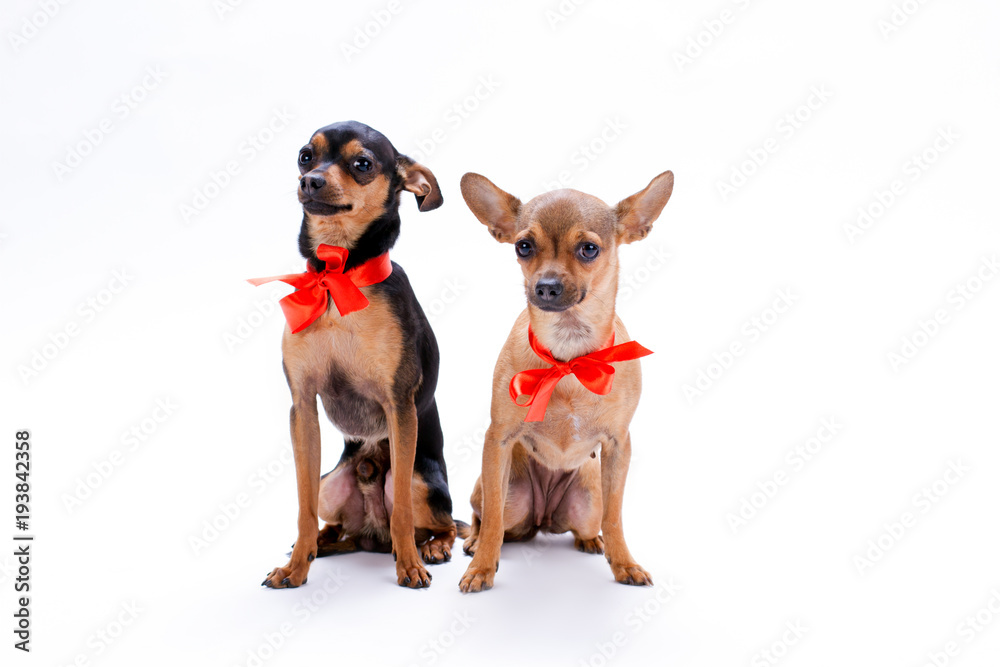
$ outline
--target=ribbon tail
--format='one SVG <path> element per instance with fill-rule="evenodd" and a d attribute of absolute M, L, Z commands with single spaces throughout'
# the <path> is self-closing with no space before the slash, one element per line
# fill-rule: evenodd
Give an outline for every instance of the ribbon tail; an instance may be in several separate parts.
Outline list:
<path fill-rule="evenodd" d="M 247 282 L 255 286 L 259 286 L 271 282 L 280 281 L 299 289 L 305 286 L 309 282 L 311 282 L 315 279 L 307 273 L 300 273 L 298 274 L 288 274 L 268 277 L 247 279 Z"/>
<path fill-rule="evenodd" d="M 646 356 L 651 355 L 653 352 L 635 341 L 629 341 L 588 355 L 583 358 L 603 362 L 624 361 L 637 359 Z"/>
<path fill-rule="evenodd" d="M 345 316 L 349 314 L 366 308 L 369 304 L 368 300 L 357 286 L 347 278 L 341 275 L 336 278 L 337 288 L 330 290 L 331 296 L 341 316 Z"/>
<path fill-rule="evenodd" d="M 326 309 L 325 290 L 314 288 L 297 291 L 281 299 L 279 303 L 293 334 L 301 331 L 311 325 Z"/>
<path fill-rule="evenodd" d="M 544 420 L 545 413 L 552 394 L 558 382 L 562 379 L 563 375 L 558 373 L 551 373 L 542 379 L 533 395 L 529 405 L 529 409 L 524 422 L 540 422 Z"/>
<path fill-rule="evenodd" d="M 534 394 L 543 378 L 547 375 L 550 369 L 532 369 L 519 372 L 513 376 L 509 385 L 509 391 L 511 400 L 520 406 L 523 407 L 531 404 Z M 524 403 L 518 403 L 517 399 L 523 395 L 529 396 L 528 402 Z"/>

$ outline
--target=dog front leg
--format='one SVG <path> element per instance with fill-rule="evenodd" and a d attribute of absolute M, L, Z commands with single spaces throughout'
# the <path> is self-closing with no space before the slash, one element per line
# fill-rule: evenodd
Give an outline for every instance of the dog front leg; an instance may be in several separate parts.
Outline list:
<path fill-rule="evenodd" d="M 504 514 L 511 464 L 511 447 L 509 441 L 502 441 L 492 424 L 485 435 L 481 481 L 482 487 L 482 514 L 474 556 L 459 584 L 461 592 L 477 592 L 492 588 L 495 575 L 498 569 L 500 552 L 504 535 Z"/>
<path fill-rule="evenodd" d="M 273 588 L 294 588 L 306 583 L 309 568 L 317 552 L 319 487 L 320 483 L 320 458 L 321 454 L 320 433 L 315 394 L 310 400 L 294 398 L 290 416 L 290 426 L 293 448 L 299 509 L 298 518 L 298 535 L 289 562 L 283 567 L 275 568 L 264 581 L 263 585 Z"/>
<path fill-rule="evenodd" d="M 601 472 L 603 503 L 602 527 L 605 555 L 610 564 L 615 580 L 620 583 L 632 585 L 652 585 L 652 576 L 634 561 L 625 542 L 622 523 L 622 508 L 625 482 L 630 462 L 631 450 L 630 434 L 626 433 L 624 438 L 604 444 L 601 449 Z"/>
<path fill-rule="evenodd" d="M 430 585 L 431 576 L 422 564 L 416 545 L 413 513 L 412 482 L 417 440 L 417 417 L 415 405 L 411 401 L 406 407 L 388 406 L 386 412 L 389 428 L 390 454 L 390 466 L 392 473 L 393 506 L 390 521 L 390 531 L 393 553 L 396 560 L 397 584 L 412 588 L 422 588 Z"/>

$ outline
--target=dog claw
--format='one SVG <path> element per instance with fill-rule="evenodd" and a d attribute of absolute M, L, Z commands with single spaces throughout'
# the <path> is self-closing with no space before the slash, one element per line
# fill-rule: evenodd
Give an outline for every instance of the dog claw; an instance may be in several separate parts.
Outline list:
<path fill-rule="evenodd" d="M 499 567 L 498 562 L 492 570 L 488 567 L 480 567 L 474 562 L 468 567 L 459 584 L 460 591 L 464 593 L 477 592 L 488 590 L 492 588 L 495 574 Z"/>
<path fill-rule="evenodd" d="M 419 557 L 416 557 L 411 563 L 409 567 L 397 565 L 397 581 L 400 586 L 412 588 L 424 588 L 429 586 L 432 578 L 420 562 Z"/>
<path fill-rule="evenodd" d="M 261 584 L 261 585 L 271 589 L 296 588 L 305 584 L 308 580 L 307 573 L 309 568 L 295 569 L 290 564 L 282 567 L 276 568 L 270 572 Z"/>
<path fill-rule="evenodd" d="M 453 544 L 453 537 L 436 538 L 419 546 L 420 555 L 425 564 L 435 565 L 450 561 L 451 557 L 451 548 Z"/>
<path fill-rule="evenodd" d="M 575 548 L 583 553 L 594 554 L 604 554 L 604 546 L 603 539 L 599 534 L 597 537 L 585 540 L 584 539 L 576 538 L 574 542 Z"/>
<path fill-rule="evenodd" d="M 637 564 L 633 563 L 625 565 L 611 567 L 616 581 L 622 584 L 636 586 L 643 586 L 652 585 L 653 581 L 650 574 Z"/>

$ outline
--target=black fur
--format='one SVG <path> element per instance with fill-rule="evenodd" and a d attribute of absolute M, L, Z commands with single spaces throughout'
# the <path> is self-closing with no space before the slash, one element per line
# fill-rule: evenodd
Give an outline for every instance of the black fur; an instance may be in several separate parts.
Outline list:
<path fill-rule="evenodd" d="M 417 411 L 418 431 L 414 470 L 423 478 L 429 489 L 428 504 L 435 513 L 450 517 L 452 509 L 443 450 L 444 440 L 434 396 L 440 359 L 436 339 L 403 269 L 394 262 L 392 274 L 384 281 L 371 287 L 391 304 L 393 314 L 401 329 L 405 346 L 392 390 L 396 401 L 403 405 L 413 396 Z M 371 222 L 350 252 L 344 269 L 349 269 L 390 250 L 400 235 L 399 205 L 404 183 L 398 165 L 409 163 L 382 134 L 363 124 L 350 121 L 321 128 L 331 155 L 317 156 L 318 162 L 335 160 L 340 146 L 357 138 L 373 154 L 390 184 L 382 216 Z M 320 392 L 328 416 L 338 427 L 352 435 L 362 436 L 385 426 L 385 413 L 379 404 L 358 394 L 335 369 L 331 369 L 328 381 Z M 298 241 L 301 253 L 317 271 L 324 270 L 325 264 L 314 255 L 305 214 Z M 362 457 L 360 441 L 345 439 L 345 448 L 337 467 L 358 464 Z M 300 166 L 303 173 L 309 170 Z"/>

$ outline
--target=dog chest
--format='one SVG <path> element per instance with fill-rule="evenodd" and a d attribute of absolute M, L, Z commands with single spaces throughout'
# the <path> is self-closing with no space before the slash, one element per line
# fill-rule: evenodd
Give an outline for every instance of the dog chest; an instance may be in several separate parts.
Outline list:
<path fill-rule="evenodd" d="M 570 409 L 549 409 L 543 422 L 525 424 L 523 440 L 529 453 L 547 468 L 559 470 L 572 470 L 577 468 L 599 452 L 602 440 L 607 438 L 605 432 L 582 411 Z"/>
<path fill-rule="evenodd" d="M 320 389 L 319 394 L 328 418 L 345 436 L 368 440 L 383 439 L 388 437 L 388 427 L 385 411 L 382 404 L 375 396 L 376 392 L 370 381 L 366 381 L 347 371 L 338 365 L 333 365 L 328 371 L 326 380 Z"/>
<path fill-rule="evenodd" d="M 388 432 L 385 408 L 390 402 L 390 392 L 400 362 L 402 336 L 395 319 L 387 315 L 387 305 L 375 294 L 371 294 L 369 307 L 343 319 L 331 309 L 309 328 L 298 334 L 286 333 L 283 350 L 290 383 L 293 387 L 293 395 L 312 396 L 319 395 L 328 418 L 346 435 L 368 440 L 388 438 Z"/>

